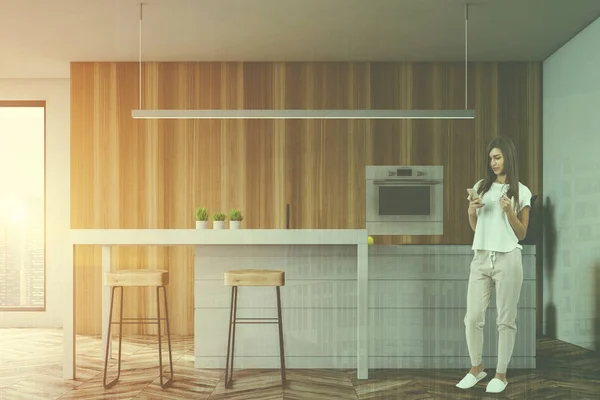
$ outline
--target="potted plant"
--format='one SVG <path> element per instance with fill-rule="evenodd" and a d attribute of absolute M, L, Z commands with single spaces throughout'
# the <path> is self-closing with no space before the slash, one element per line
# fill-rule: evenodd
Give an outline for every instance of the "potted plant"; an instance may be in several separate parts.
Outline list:
<path fill-rule="evenodd" d="M 224 229 L 225 227 L 225 223 L 226 215 L 223 213 L 218 212 L 213 215 L 213 228 L 216 229 Z"/>
<path fill-rule="evenodd" d="M 241 225 L 241 221 L 243 220 L 243 216 L 240 210 L 236 209 L 232 209 L 230 212 L 230 229 L 240 229 Z"/>
<path fill-rule="evenodd" d="M 196 220 L 196 229 L 208 229 L 208 221 L 209 215 L 208 211 L 206 207 L 198 207 L 200 208 L 196 208 L 195 212 Z"/>

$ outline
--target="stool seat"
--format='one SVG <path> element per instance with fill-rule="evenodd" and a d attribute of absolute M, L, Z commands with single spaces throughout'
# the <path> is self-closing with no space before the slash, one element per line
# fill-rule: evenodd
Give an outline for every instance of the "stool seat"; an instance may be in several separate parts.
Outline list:
<path fill-rule="evenodd" d="M 160 286 L 165 286 L 169 284 L 169 272 L 165 270 L 139 269 L 130 269 L 128 270 L 122 270 L 112 271 L 104 274 L 104 285 L 109 286 L 147 287 Z"/>
<path fill-rule="evenodd" d="M 227 286 L 285 286 L 285 271 L 262 269 L 242 269 L 240 270 L 231 270 L 224 273 L 224 284 Z"/>

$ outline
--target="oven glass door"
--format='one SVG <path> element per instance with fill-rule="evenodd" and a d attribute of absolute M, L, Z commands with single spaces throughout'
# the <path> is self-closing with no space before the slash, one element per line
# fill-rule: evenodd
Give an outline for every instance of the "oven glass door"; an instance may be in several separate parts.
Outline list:
<path fill-rule="evenodd" d="M 367 221 L 372 222 L 435 222 L 443 219 L 442 208 L 443 188 L 439 181 L 415 182 L 403 180 L 380 182 L 374 181 L 368 182 L 367 191 L 368 204 Z"/>
<path fill-rule="evenodd" d="M 431 193 L 432 188 L 429 184 L 424 186 L 420 185 L 410 186 L 404 185 L 392 186 L 378 186 L 378 215 L 383 216 L 430 216 L 432 212 L 431 201 L 432 194 Z"/>

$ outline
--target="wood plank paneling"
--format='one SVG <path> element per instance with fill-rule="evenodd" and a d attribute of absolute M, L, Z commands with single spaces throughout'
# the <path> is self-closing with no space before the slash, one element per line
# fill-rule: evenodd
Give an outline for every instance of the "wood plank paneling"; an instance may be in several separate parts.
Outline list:
<path fill-rule="evenodd" d="M 491 138 L 502 133 L 514 139 L 518 147 L 522 181 L 536 193 L 541 193 L 541 63 L 470 63 L 468 84 L 469 106 L 479 113 L 474 121 L 415 120 L 383 121 L 278 120 L 272 121 L 132 120 L 131 109 L 138 108 L 138 65 L 134 63 L 87 63 L 71 64 L 71 228 L 194 228 L 193 208 L 206 205 L 212 213 L 238 207 L 245 212 L 244 228 L 285 228 L 285 204 L 291 204 L 291 228 L 363 228 L 365 224 L 365 165 L 444 165 L 445 177 L 444 236 L 376 236 L 375 244 L 469 244 L 473 238 L 466 216 L 465 190 L 480 177 L 487 161 L 485 147 Z M 179 63 L 144 63 L 142 108 L 239 108 L 258 109 L 331 108 L 415 109 L 464 108 L 464 65 L 455 63 L 292 63 L 183 62 Z M 191 247 L 145 247 L 114 249 L 113 268 L 166 268 L 172 272 L 169 296 L 173 334 L 193 334 L 193 256 Z M 77 246 L 75 256 L 77 287 L 77 333 L 100 334 L 100 250 L 91 246 Z M 126 313 L 154 313 L 153 293 L 131 290 L 126 300 Z M 152 333 L 152 328 L 128 326 L 126 332 Z"/>

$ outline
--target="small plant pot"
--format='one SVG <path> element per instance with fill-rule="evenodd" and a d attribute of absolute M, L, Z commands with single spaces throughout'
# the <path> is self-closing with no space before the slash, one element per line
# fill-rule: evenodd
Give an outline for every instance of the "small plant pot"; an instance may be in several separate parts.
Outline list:
<path fill-rule="evenodd" d="M 196 229 L 208 229 L 208 221 L 196 221 Z"/>
<path fill-rule="evenodd" d="M 230 229 L 241 229 L 241 221 L 230 221 L 230 225 L 229 223 Z"/>
<path fill-rule="evenodd" d="M 225 229 L 225 221 L 213 221 L 213 229 L 217 230 L 224 229 Z"/>

